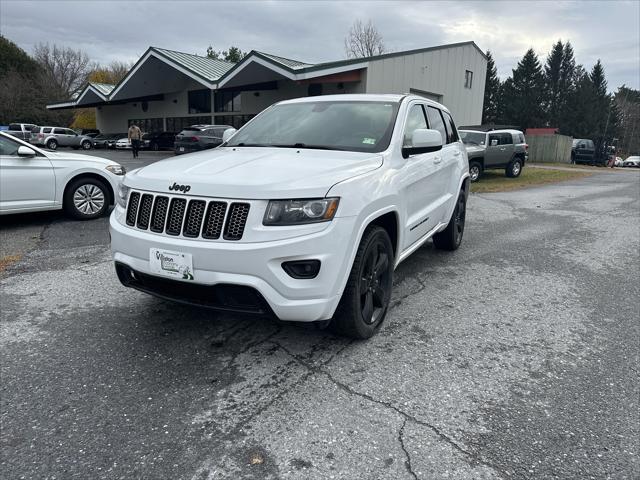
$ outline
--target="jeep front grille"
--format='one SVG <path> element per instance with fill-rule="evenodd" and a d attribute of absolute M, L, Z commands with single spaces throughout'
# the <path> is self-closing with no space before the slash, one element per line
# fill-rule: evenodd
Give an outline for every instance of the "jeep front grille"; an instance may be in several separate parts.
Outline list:
<path fill-rule="evenodd" d="M 189 238 L 218 239 L 222 236 L 224 240 L 235 241 L 242 239 L 250 208 L 250 203 L 236 202 L 228 204 L 223 201 L 206 201 L 202 199 L 189 199 L 177 197 L 170 198 L 162 195 L 142 194 L 138 192 L 131 192 L 127 206 L 126 219 L 127 225 L 143 230 L 175 236 L 183 236 Z"/>

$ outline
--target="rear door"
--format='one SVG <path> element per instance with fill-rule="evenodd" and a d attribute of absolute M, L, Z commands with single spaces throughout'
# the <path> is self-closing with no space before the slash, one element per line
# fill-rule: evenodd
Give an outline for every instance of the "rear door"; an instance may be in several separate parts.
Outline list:
<path fill-rule="evenodd" d="M 0 135 L 0 210 L 5 211 L 34 208 L 32 209 L 54 207 L 55 193 L 55 174 L 50 160 L 42 154 L 32 157 L 22 157 L 17 154 L 18 148 L 21 144 L 5 137 Z"/>

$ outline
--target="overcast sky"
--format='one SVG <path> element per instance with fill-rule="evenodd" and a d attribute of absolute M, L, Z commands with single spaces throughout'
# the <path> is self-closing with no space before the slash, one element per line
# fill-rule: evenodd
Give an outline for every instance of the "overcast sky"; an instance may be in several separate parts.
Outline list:
<path fill-rule="evenodd" d="M 603 62 L 611 91 L 624 84 L 636 89 L 640 87 L 640 4 L 639 0 L 619 1 L 546 1 L 454 2 L 238 1 L 106 1 L 90 0 L 66 1 L 44 0 L 40 1 L 0 0 L 0 33 L 29 52 L 41 40 L 85 50 L 94 62 L 107 63 L 113 60 L 136 61 L 150 45 L 203 55 L 210 44 L 219 50 L 234 44 L 244 50 L 255 49 L 311 63 L 344 58 L 343 39 L 355 19 L 372 20 L 383 36 L 387 49 L 395 51 L 472 40 L 482 49 L 493 51 L 501 78 L 505 79 L 528 48 L 533 47 L 543 62 L 553 43 L 559 39 L 570 40 L 575 50 L 577 61 L 589 70 L 599 57 Z"/>

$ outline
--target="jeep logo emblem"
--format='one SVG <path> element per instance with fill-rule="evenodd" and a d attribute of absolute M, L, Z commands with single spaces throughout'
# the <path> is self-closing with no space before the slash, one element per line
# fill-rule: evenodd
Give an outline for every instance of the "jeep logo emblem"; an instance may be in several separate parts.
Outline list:
<path fill-rule="evenodd" d="M 174 184 L 168 187 L 170 191 L 178 191 L 184 193 L 188 193 L 186 192 L 190 191 L 191 187 L 190 185 L 180 185 L 174 182 Z"/>

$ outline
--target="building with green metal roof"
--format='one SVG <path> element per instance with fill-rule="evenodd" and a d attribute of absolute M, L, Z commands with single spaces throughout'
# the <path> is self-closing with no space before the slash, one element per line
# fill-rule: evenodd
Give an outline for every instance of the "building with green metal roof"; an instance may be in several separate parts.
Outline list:
<path fill-rule="evenodd" d="M 459 43 L 423 48 L 368 57 L 313 64 L 254 50 L 236 64 L 203 56 L 155 47 L 150 47 L 117 85 L 89 83 L 75 98 L 48 106 L 49 109 L 59 109 L 95 107 L 98 128 L 105 133 L 125 131 L 134 120 L 146 131 L 178 131 L 191 124 L 219 124 L 239 127 L 268 106 L 278 101 L 297 97 L 344 93 L 415 93 L 443 103 L 450 109 L 459 124 L 480 124 L 481 118 L 487 60 L 485 55 L 473 41 Z"/>

